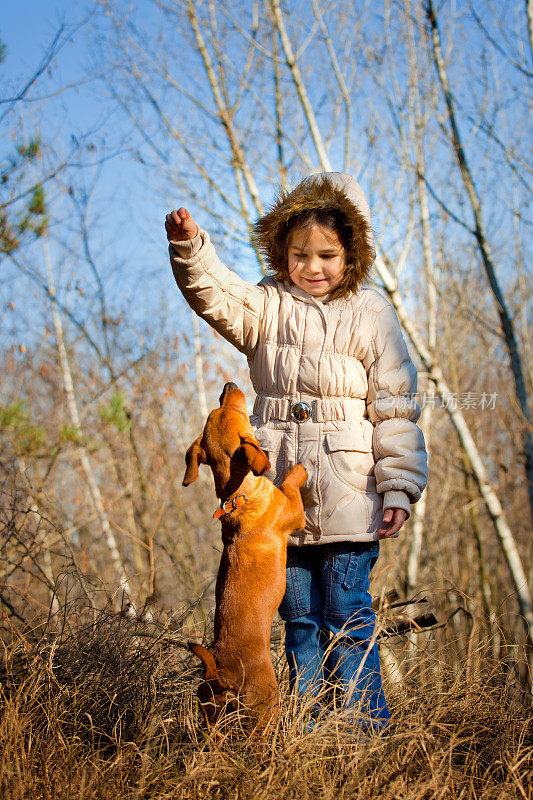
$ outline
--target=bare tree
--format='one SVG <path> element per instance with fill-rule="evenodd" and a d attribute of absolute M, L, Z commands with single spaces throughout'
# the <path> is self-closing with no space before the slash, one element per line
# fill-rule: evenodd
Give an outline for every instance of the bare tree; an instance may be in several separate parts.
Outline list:
<path fill-rule="evenodd" d="M 474 217 L 474 228 L 471 232 L 475 238 L 495 301 L 506 344 L 515 385 L 516 396 L 524 419 L 523 440 L 524 465 L 529 496 L 531 518 L 533 522 L 533 434 L 531 428 L 531 415 L 523 372 L 522 361 L 518 347 L 514 324 L 501 288 L 490 246 L 486 235 L 480 198 L 472 174 L 459 130 L 453 95 L 449 83 L 441 46 L 441 40 L 436 13 L 432 0 L 427 0 L 426 11 L 430 26 L 432 49 L 434 60 L 447 109 L 447 119 L 450 130 L 450 138 Z"/>

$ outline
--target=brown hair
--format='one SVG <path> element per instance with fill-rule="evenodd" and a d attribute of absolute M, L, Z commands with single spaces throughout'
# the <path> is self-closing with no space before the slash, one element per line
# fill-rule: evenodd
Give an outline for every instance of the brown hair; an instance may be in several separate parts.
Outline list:
<path fill-rule="evenodd" d="M 260 218 L 254 226 L 253 235 L 256 244 L 265 256 L 271 273 L 277 280 L 291 282 L 288 270 L 288 252 L 292 233 L 296 228 L 320 225 L 336 234 L 345 252 L 345 270 L 340 284 L 331 294 L 331 299 L 342 297 L 357 292 L 370 271 L 374 258 L 374 253 L 369 225 L 363 216 L 346 196 L 343 190 L 335 186 L 324 177 L 310 183 L 302 184 L 290 193 L 281 193 L 270 212 Z"/>

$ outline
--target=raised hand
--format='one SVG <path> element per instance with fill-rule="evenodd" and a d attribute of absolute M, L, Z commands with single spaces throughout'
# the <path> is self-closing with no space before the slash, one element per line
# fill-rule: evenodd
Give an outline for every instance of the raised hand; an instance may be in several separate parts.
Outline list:
<path fill-rule="evenodd" d="M 177 242 L 192 239 L 198 234 L 198 226 L 186 208 L 183 207 L 166 215 L 165 227 L 168 240 Z"/>

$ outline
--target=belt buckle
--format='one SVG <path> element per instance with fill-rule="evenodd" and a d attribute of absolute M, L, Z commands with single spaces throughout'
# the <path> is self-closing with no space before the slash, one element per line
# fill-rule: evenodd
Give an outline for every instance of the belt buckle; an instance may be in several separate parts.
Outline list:
<path fill-rule="evenodd" d="M 304 422 L 311 418 L 312 414 L 312 405 L 305 401 L 299 401 L 291 403 L 290 412 L 291 418 L 298 423 Z"/>

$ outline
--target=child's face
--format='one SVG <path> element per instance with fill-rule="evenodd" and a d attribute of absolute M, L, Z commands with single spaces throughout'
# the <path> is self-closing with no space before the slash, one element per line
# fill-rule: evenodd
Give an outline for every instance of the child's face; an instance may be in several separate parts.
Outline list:
<path fill-rule="evenodd" d="M 336 233 L 330 229 L 315 223 L 311 225 L 293 229 L 290 240 L 288 254 L 288 269 L 291 280 L 294 284 L 316 298 L 326 295 L 338 287 L 343 277 L 345 266 L 345 251 Z"/>

